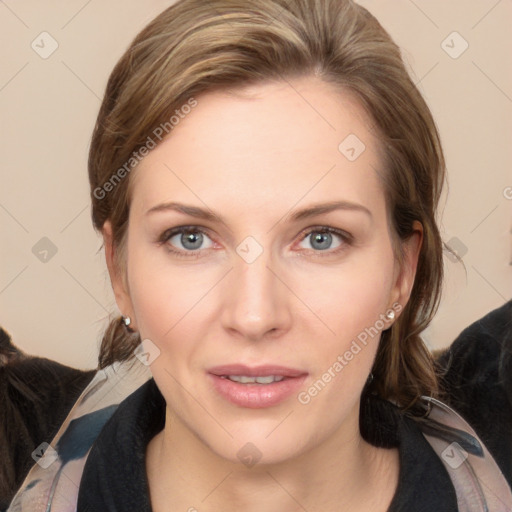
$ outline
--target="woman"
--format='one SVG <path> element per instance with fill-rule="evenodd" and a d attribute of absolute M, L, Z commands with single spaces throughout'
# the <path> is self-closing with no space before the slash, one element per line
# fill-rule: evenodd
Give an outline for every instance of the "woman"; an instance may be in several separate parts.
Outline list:
<path fill-rule="evenodd" d="M 44 451 L 10 508 L 16 510 L 101 510 L 342 510 L 359 511 L 434 510 L 509 510 L 511 491 L 492 458 L 467 424 L 434 399 L 441 397 L 433 361 L 420 336 L 436 311 L 442 282 L 442 244 L 435 217 L 444 178 L 444 160 L 437 130 L 427 106 L 405 70 L 398 48 L 367 10 L 347 0 L 181 1 L 168 8 L 140 33 L 112 72 L 93 135 L 89 161 L 93 224 L 103 234 L 107 264 L 121 316 L 113 320 L 103 338 L 98 375 L 85 390 L 50 447 Z"/>

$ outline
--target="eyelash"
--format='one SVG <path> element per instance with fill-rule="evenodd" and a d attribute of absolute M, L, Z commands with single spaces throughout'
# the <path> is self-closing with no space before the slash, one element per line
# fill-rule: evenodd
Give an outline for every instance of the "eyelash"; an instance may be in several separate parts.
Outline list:
<path fill-rule="evenodd" d="M 163 232 L 156 242 L 160 245 L 168 244 L 166 249 L 175 256 L 183 258 L 198 258 L 202 257 L 201 250 L 189 251 L 183 251 L 174 249 L 167 243 L 171 238 L 177 234 L 188 233 L 198 233 L 209 236 L 207 231 L 196 226 L 182 226 L 170 229 Z M 334 228 L 326 226 L 315 226 L 308 229 L 303 235 L 300 241 L 304 240 L 313 233 L 319 233 L 324 234 L 328 233 L 338 235 L 343 243 L 337 248 L 333 250 L 318 251 L 313 250 L 314 256 L 323 257 L 337 254 L 345 250 L 347 245 L 349 246 L 353 244 L 353 237 L 347 232 Z"/>

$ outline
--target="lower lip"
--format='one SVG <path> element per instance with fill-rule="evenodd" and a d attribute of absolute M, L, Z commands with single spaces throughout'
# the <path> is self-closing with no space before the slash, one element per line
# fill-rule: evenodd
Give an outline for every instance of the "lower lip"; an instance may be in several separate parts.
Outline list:
<path fill-rule="evenodd" d="M 274 406 L 280 403 L 299 390 L 307 376 L 305 375 L 298 377 L 286 378 L 281 381 L 268 384 L 244 384 L 232 381 L 230 379 L 211 374 L 209 376 L 213 383 L 214 387 L 219 394 L 232 403 L 241 407 L 257 409 Z"/>

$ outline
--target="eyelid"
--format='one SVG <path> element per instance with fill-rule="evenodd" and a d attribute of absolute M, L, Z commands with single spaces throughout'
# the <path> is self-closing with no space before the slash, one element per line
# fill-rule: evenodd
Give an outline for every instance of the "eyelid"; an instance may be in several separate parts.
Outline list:
<path fill-rule="evenodd" d="M 305 235 L 301 239 L 301 241 L 314 232 L 335 234 L 344 240 L 344 241 L 349 242 L 353 241 L 354 237 L 349 233 L 344 230 L 325 225 L 317 225 L 309 227 L 301 232 Z"/>
<path fill-rule="evenodd" d="M 213 238 L 209 235 L 209 229 L 201 226 L 193 225 L 184 225 L 178 226 L 163 231 L 156 241 L 159 244 L 166 244 L 170 239 L 176 235 L 186 233 L 188 232 L 199 233 L 208 237 L 214 242 Z M 177 250 L 180 252 L 197 253 L 201 250 L 191 251 L 187 251 Z"/>

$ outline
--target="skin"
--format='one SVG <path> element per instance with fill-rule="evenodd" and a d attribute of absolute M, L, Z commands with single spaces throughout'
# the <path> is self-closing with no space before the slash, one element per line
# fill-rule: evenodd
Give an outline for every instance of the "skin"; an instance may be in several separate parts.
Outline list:
<path fill-rule="evenodd" d="M 149 339 L 162 351 L 149 368 L 167 403 L 165 429 L 149 442 L 146 463 L 153 510 L 217 510 L 276 511 L 315 510 L 386 511 L 397 486 L 399 468 L 398 451 L 369 446 L 360 436 L 358 420 L 361 391 L 371 370 L 380 336 L 375 336 L 306 406 L 294 395 L 280 404 L 260 410 L 235 406 L 215 393 L 205 372 L 214 365 L 239 362 L 251 365 L 274 363 L 308 371 L 304 391 L 322 377 L 362 330 L 373 325 L 395 303 L 405 306 L 412 288 L 422 236 L 421 224 L 404 246 L 405 259 L 400 266 L 394 255 L 383 189 L 378 173 L 383 171 L 379 145 L 366 114 L 351 95 L 311 76 L 289 81 L 263 83 L 238 90 L 209 92 L 197 97 L 198 105 L 131 173 L 133 189 L 127 240 L 126 284 L 114 264 L 111 226 L 107 220 L 103 230 L 107 262 L 118 306 L 145 340 Z M 172 200 L 208 209 L 223 217 L 224 222 L 199 219 L 173 211 L 145 214 L 152 207 Z M 359 209 L 343 209 L 292 222 L 292 213 L 315 204 L 342 200 L 365 207 L 369 214 Z M 194 246 L 176 235 L 161 244 L 158 237 L 171 228 L 192 225 L 202 228 L 207 234 Z M 366 149 L 355 161 L 349 161 L 337 148 L 351 132 L 364 142 Z M 252 236 L 264 251 L 253 263 L 247 263 L 235 250 L 247 236 Z M 261 459 L 251 468 L 242 464 L 236 453 L 249 441 L 261 451 Z M 350 243 L 334 233 L 321 250 L 311 228 L 332 227 L 350 234 Z M 169 252 L 169 247 L 186 254 L 181 258 Z"/>

